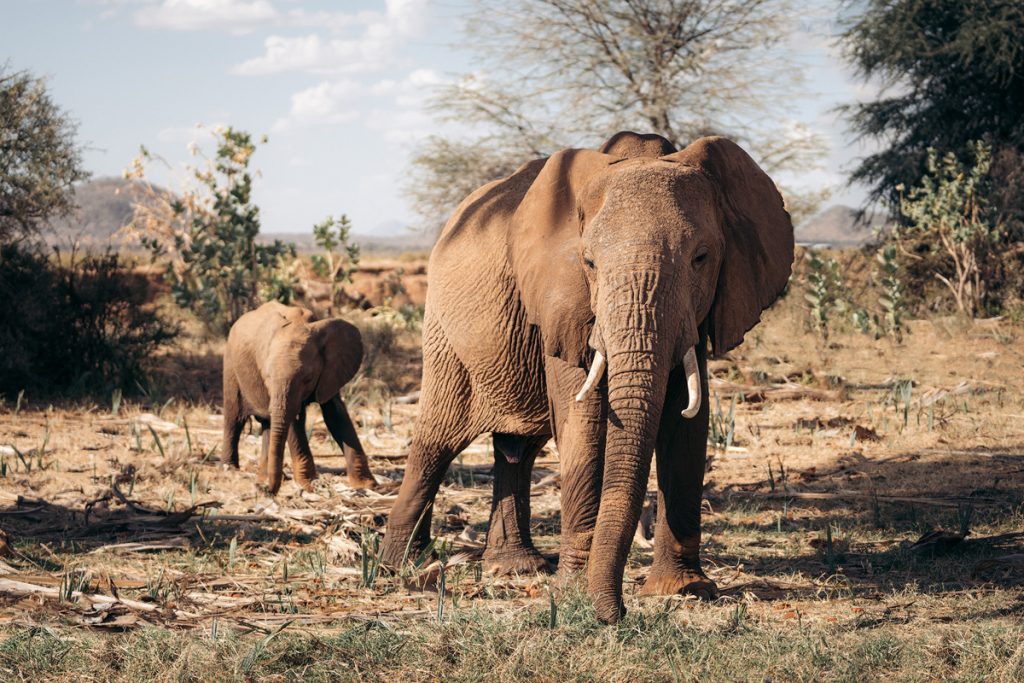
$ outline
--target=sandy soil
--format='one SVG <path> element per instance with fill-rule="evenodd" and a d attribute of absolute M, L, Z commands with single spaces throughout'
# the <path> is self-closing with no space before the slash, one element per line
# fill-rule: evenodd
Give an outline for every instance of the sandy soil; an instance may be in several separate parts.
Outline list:
<path fill-rule="evenodd" d="M 744 600 L 769 619 L 889 618 L 895 608 L 927 620 L 956 620 L 966 613 L 965 601 L 993 595 L 1019 612 L 1024 605 L 1024 507 L 1024 326 L 1004 321 L 916 320 L 902 344 L 848 332 L 827 342 L 803 331 L 799 309 L 785 304 L 770 311 L 740 349 L 713 364 L 712 419 L 719 434 L 707 478 L 704 558 L 727 600 Z M 418 407 L 410 397 L 354 401 L 357 424 L 381 488 L 357 492 L 346 485 L 343 459 L 313 409 L 312 444 L 320 474 L 313 493 L 301 492 L 290 480 L 272 501 L 254 484 L 258 436 L 243 436 L 240 471 L 224 471 L 216 462 L 221 428 L 218 405 L 201 389 L 190 400 L 176 394 L 90 405 L 41 405 L 26 396 L 19 408 L 8 398 L 0 421 L 0 627 L 44 623 L 91 629 L 129 629 L 146 624 L 207 629 L 220 622 L 266 628 L 282 623 L 325 624 L 371 618 L 400 622 L 436 614 L 441 563 L 426 557 L 417 570 L 396 578 L 375 573 L 375 551 L 404 469 L 404 455 Z M 500 610 L 545 603 L 561 588 L 550 576 L 493 577 L 481 572 L 479 561 L 490 504 L 491 445 L 484 435 L 453 466 L 436 504 L 435 531 L 452 608 L 474 603 Z M 556 557 L 558 528 L 558 450 L 550 443 L 534 470 L 533 526 L 541 552 Z M 632 606 L 651 559 L 650 543 L 640 533 L 627 570 L 627 603 Z M 408 332 L 397 342 L 406 375 L 404 394 L 415 390 L 416 335 Z M 217 348 L 211 348 L 198 372 L 216 386 Z M 910 588 L 931 597 L 915 606 L 899 596 Z M 912 546 L 932 529 L 947 532 Z"/>

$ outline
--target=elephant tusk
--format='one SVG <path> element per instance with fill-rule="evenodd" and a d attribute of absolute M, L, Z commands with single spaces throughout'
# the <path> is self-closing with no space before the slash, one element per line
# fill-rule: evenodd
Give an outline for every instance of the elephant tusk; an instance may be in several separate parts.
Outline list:
<path fill-rule="evenodd" d="M 683 363 L 687 379 L 688 397 L 689 401 L 688 405 L 681 413 L 683 418 L 690 419 L 696 416 L 701 406 L 701 390 L 699 370 L 696 358 L 695 348 L 691 347 L 684 356 Z"/>
<path fill-rule="evenodd" d="M 605 371 L 606 365 L 605 357 L 600 351 L 596 351 L 592 365 L 587 378 L 585 382 L 575 398 L 577 402 L 583 401 L 592 391 L 603 375 Z"/>

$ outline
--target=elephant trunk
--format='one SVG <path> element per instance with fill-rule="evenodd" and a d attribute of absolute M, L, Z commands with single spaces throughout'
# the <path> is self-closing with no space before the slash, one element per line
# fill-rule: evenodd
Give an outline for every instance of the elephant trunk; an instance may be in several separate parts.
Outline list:
<path fill-rule="evenodd" d="M 298 407 L 290 397 L 294 392 L 290 386 L 290 382 L 286 381 L 279 383 L 283 385 L 272 392 L 270 408 L 270 436 L 269 451 L 267 461 L 267 483 L 270 495 L 275 495 L 279 491 L 283 477 L 283 471 L 284 449 L 287 442 L 289 430 L 292 426 L 298 414 Z"/>
<path fill-rule="evenodd" d="M 614 623 L 622 616 L 622 580 L 628 554 L 646 493 L 652 457 L 671 368 L 680 342 L 692 345 L 696 335 L 695 325 L 682 326 L 681 320 L 687 319 L 679 306 L 659 301 L 668 293 L 659 286 L 657 274 L 633 271 L 629 281 L 604 289 L 615 293 L 600 307 L 605 313 L 601 325 L 607 350 L 608 394 L 609 410 L 600 505 L 591 550 L 588 578 L 589 591 L 600 621 Z"/>

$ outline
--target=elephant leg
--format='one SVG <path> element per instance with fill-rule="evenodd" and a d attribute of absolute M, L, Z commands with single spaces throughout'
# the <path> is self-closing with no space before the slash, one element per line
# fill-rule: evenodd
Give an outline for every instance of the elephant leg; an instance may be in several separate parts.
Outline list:
<path fill-rule="evenodd" d="M 586 379 L 587 371 L 556 358 L 545 357 L 545 369 L 554 435 L 558 446 L 561 471 L 561 531 L 559 573 L 564 579 L 585 568 L 588 560 L 600 502 L 606 417 L 604 406 L 605 386 L 601 385 L 582 402 L 575 402 L 575 395 Z"/>
<path fill-rule="evenodd" d="M 399 567 L 404 559 L 416 558 L 430 542 L 433 502 L 447 469 L 456 456 L 482 431 L 471 419 L 471 388 L 468 374 L 440 331 L 428 323 L 424 337 L 424 365 L 420 412 L 415 424 L 409 455 L 399 493 L 390 513 L 381 553 L 383 564 L 395 568 Z"/>
<path fill-rule="evenodd" d="M 491 513 L 483 559 L 485 566 L 495 574 L 528 573 L 550 571 L 548 563 L 533 545 L 530 530 L 530 489 L 532 468 L 535 458 L 548 440 L 547 436 L 522 436 L 499 433 L 494 433 L 494 484 Z"/>
<path fill-rule="evenodd" d="M 375 488 L 378 484 L 372 473 L 366 456 L 353 423 L 342 400 L 336 396 L 328 402 L 321 405 L 325 423 L 333 438 L 342 447 L 346 457 L 346 463 L 348 482 L 353 489 Z"/>
<path fill-rule="evenodd" d="M 699 552 L 701 541 L 701 508 L 706 457 L 709 412 L 706 344 L 697 344 L 703 400 L 698 414 L 691 419 L 684 419 L 679 412 L 687 405 L 686 377 L 682 366 L 672 371 L 656 444 L 657 474 L 659 492 L 652 567 L 640 595 L 658 595 L 689 593 L 707 599 L 717 596 L 717 586 L 702 572 Z"/>
<path fill-rule="evenodd" d="M 312 491 L 312 480 L 317 479 L 317 474 L 315 464 L 306 433 L 305 418 L 305 409 L 303 408 L 293 422 L 288 433 L 288 445 L 292 460 L 292 475 L 295 483 L 307 491 Z"/>
<path fill-rule="evenodd" d="M 257 472 L 257 479 L 260 483 L 267 484 L 268 480 L 267 474 L 270 439 L 269 428 L 269 423 L 265 423 L 261 422 L 261 448 Z"/>
<path fill-rule="evenodd" d="M 233 373 L 226 370 L 224 374 L 223 385 L 223 438 L 221 454 L 221 462 L 225 465 L 237 468 L 239 464 L 238 444 L 247 416 L 243 408 L 243 401 L 239 386 Z"/>

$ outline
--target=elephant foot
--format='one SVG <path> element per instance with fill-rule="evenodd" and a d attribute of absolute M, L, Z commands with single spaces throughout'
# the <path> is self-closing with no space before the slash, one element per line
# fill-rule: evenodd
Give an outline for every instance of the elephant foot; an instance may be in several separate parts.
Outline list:
<path fill-rule="evenodd" d="M 311 493 L 313 492 L 313 481 L 318 478 L 315 472 L 312 477 L 293 476 L 293 482 L 305 491 Z"/>
<path fill-rule="evenodd" d="M 550 573 L 552 568 L 549 562 L 534 548 L 527 549 L 505 550 L 491 552 L 485 551 L 482 561 L 485 569 L 496 575 Z"/>
<path fill-rule="evenodd" d="M 564 580 L 569 580 L 584 572 L 586 569 L 589 556 L 589 551 L 585 552 L 574 551 L 563 549 L 560 554 L 558 564 L 558 575 Z"/>
<path fill-rule="evenodd" d="M 683 594 L 693 595 L 702 600 L 712 600 L 718 597 L 718 589 L 716 584 L 699 570 L 686 569 L 673 573 L 662 573 L 653 570 L 639 591 L 639 596 L 649 596 Z"/>
<path fill-rule="evenodd" d="M 413 562 L 419 557 L 427 546 L 427 543 L 408 542 L 409 534 L 394 533 L 388 531 L 385 535 L 380 552 L 380 562 L 383 567 L 396 571 L 402 568 L 403 563 Z M 401 539 L 401 542 L 388 540 L 392 538 Z"/>
<path fill-rule="evenodd" d="M 378 483 L 372 474 L 364 475 L 349 473 L 347 479 L 349 487 L 355 489 L 373 489 L 377 487 Z"/>

